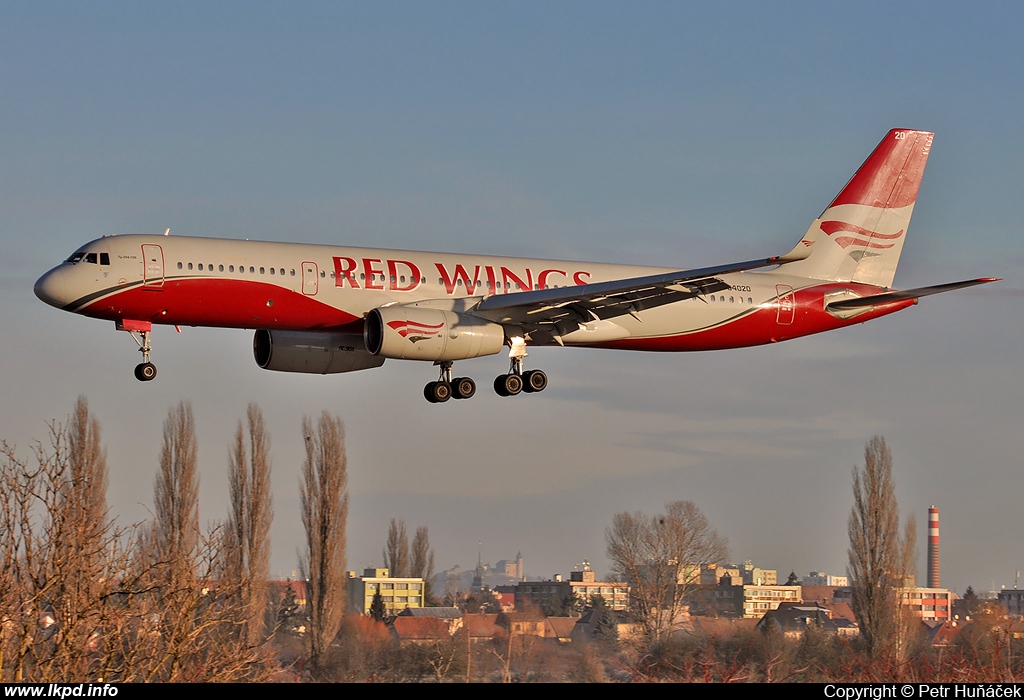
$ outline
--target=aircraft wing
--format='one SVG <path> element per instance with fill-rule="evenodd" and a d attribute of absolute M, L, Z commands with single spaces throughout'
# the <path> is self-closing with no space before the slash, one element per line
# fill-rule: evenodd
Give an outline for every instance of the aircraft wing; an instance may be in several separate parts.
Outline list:
<path fill-rule="evenodd" d="M 542 326 L 554 327 L 555 336 L 574 329 L 578 323 L 612 318 L 628 314 L 636 315 L 639 311 L 730 288 L 720 277 L 726 274 L 776 265 L 804 256 L 803 251 L 795 251 L 790 254 L 732 264 L 582 285 L 519 292 L 485 297 L 472 310 L 473 314 L 499 323 L 521 325 L 528 329 L 536 329 Z"/>
<path fill-rule="evenodd" d="M 998 281 L 1002 278 L 980 278 L 964 281 L 900 291 L 895 291 L 869 296 L 841 300 L 829 303 L 827 309 L 831 311 L 847 311 L 876 306 L 896 301 L 911 299 L 917 299 L 922 297 L 963 288 Z"/>

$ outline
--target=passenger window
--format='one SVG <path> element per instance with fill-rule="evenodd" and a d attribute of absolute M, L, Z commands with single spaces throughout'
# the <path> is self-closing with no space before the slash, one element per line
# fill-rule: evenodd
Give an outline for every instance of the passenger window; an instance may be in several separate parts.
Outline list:
<path fill-rule="evenodd" d="M 198 269 L 199 271 L 203 271 L 204 269 L 204 265 L 201 263 L 198 264 Z"/>
<path fill-rule="evenodd" d="M 223 272 L 224 271 L 224 267 L 222 264 L 218 266 L 218 270 L 219 272 Z"/>
<path fill-rule="evenodd" d="M 233 265 L 229 265 L 229 272 L 234 272 L 234 267 Z"/>
<path fill-rule="evenodd" d="M 181 270 L 183 267 L 183 263 L 179 261 L 177 264 L 177 269 Z"/>
<path fill-rule="evenodd" d="M 188 270 L 192 270 L 193 268 L 193 263 L 191 262 L 190 261 L 187 265 Z"/>
<path fill-rule="evenodd" d="M 262 266 L 259 270 L 261 275 L 264 274 L 265 274 L 265 268 L 263 267 Z"/>
<path fill-rule="evenodd" d="M 276 269 L 274 268 L 270 268 L 270 273 L 271 275 L 275 275 L 276 273 Z"/>

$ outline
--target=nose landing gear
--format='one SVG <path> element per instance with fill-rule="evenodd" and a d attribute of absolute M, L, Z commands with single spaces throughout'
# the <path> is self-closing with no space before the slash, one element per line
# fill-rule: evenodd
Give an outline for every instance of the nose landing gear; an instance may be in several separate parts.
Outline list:
<path fill-rule="evenodd" d="M 157 373 L 157 368 L 150 360 L 150 354 L 151 350 L 150 337 L 152 326 L 151 322 L 132 321 L 125 319 L 116 323 L 117 329 L 129 332 L 139 346 L 139 350 L 143 355 L 143 362 L 135 367 L 134 374 L 137 379 L 144 382 L 153 380 Z"/>

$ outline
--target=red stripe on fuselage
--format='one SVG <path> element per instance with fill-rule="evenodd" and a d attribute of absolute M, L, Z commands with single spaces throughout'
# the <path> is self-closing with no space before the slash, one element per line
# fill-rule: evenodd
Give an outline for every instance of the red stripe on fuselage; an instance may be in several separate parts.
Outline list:
<path fill-rule="evenodd" d="M 78 311 L 84 315 L 96 318 L 115 320 L 126 318 L 164 324 L 242 328 L 309 330 L 336 329 L 362 319 L 314 298 L 276 285 L 253 281 L 208 278 L 188 279 L 169 279 L 160 287 L 153 288 L 140 286 L 114 292 Z"/>
<path fill-rule="evenodd" d="M 795 310 L 792 323 L 778 324 L 778 302 L 715 326 L 674 335 L 645 338 L 631 338 L 595 344 L 589 347 L 632 350 L 672 352 L 718 350 L 769 344 L 835 329 L 863 322 L 898 311 L 916 303 L 913 299 L 892 302 L 846 319 L 837 318 L 824 310 L 824 295 L 844 289 L 851 289 L 865 296 L 880 293 L 880 289 L 863 285 L 848 284 L 844 285 L 823 285 L 795 291 Z"/>

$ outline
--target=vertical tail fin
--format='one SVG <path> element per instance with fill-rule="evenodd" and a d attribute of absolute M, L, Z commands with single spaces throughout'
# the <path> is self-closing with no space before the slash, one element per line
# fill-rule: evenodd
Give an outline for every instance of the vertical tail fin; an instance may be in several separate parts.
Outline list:
<path fill-rule="evenodd" d="M 934 136 L 931 132 L 895 129 L 889 132 L 819 218 L 813 222 L 796 249 L 812 247 L 807 258 L 785 264 L 785 273 L 820 279 L 854 281 L 888 288 L 893 280 Z"/>

